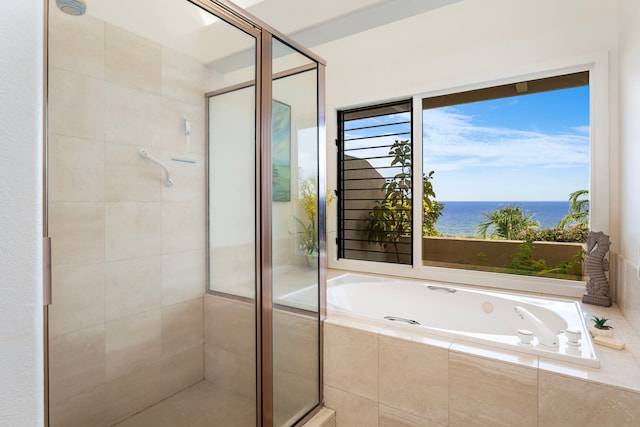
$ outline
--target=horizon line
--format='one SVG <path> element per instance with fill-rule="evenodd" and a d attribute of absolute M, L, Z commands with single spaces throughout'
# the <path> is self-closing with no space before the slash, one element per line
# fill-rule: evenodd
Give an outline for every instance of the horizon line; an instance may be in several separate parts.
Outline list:
<path fill-rule="evenodd" d="M 435 199 L 433 200 L 440 203 L 459 202 L 477 202 L 500 203 L 533 203 L 554 202 L 565 202 L 569 203 L 569 200 L 441 200 Z"/>

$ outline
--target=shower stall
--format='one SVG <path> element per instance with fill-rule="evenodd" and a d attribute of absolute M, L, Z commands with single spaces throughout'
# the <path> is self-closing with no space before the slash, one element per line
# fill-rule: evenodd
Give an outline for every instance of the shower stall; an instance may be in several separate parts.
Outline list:
<path fill-rule="evenodd" d="M 51 240 L 52 300 L 47 309 L 48 425 L 53 426 L 172 426 L 181 425 L 242 426 L 297 426 L 312 416 L 322 403 L 321 326 L 325 280 L 324 91 L 324 63 L 320 58 L 226 0 L 49 0 L 47 31 L 47 230 Z"/>

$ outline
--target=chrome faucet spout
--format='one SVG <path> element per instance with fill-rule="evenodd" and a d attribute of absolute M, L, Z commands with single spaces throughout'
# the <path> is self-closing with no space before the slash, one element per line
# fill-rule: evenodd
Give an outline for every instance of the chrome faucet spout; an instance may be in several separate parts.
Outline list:
<path fill-rule="evenodd" d="M 430 290 L 438 290 L 445 291 L 451 293 L 455 293 L 457 290 L 453 288 L 442 286 L 429 285 L 426 287 Z"/>
<path fill-rule="evenodd" d="M 558 335 L 541 320 L 532 313 L 521 306 L 515 306 L 514 310 L 517 315 L 527 323 L 529 327 L 542 345 L 549 347 L 558 347 Z"/>

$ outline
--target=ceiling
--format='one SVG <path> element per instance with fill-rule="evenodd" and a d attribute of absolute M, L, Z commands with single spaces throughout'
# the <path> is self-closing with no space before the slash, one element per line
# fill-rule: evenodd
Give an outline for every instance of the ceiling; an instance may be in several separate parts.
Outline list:
<path fill-rule="evenodd" d="M 206 12 L 194 7 L 186 1 L 170 0 L 87 0 L 87 14 L 91 15 L 167 46 L 178 49 L 204 63 L 224 61 L 232 62 L 233 57 L 240 55 L 252 44 L 252 40 L 246 35 L 235 30 Z M 234 0 L 235 4 L 246 9 L 250 14 L 305 46 L 309 48 L 435 9 L 462 0 L 269 0 Z"/>
<path fill-rule="evenodd" d="M 321 1 L 307 0 L 265 0 L 247 9 L 250 13 L 307 47 L 311 47 L 361 32 L 429 11 L 462 0 L 325 0 Z"/>

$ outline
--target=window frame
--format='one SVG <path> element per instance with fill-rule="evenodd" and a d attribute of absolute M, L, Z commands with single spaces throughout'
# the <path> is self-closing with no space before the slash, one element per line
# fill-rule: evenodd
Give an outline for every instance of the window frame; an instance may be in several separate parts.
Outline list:
<path fill-rule="evenodd" d="M 441 89 L 433 89 L 413 95 L 413 171 L 423 171 L 422 98 L 431 97 L 513 83 L 585 71 L 589 71 L 590 145 L 589 187 L 590 193 L 590 229 L 611 235 L 612 241 L 617 241 L 617 236 L 609 218 L 617 214 L 617 188 L 610 174 L 610 170 L 616 170 L 617 140 L 610 138 L 609 71 L 608 52 L 599 52 L 582 56 L 550 61 L 518 68 L 518 72 L 469 81 L 452 82 Z M 414 279 L 511 290 L 580 298 L 584 292 L 586 282 L 571 280 L 449 268 L 422 265 L 422 238 L 413 235 L 413 265 L 399 265 L 337 258 L 337 242 L 331 246 L 328 268 L 397 276 Z M 413 203 L 413 233 L 421 233 L 421 204 Z M 422 200 L 422 190 L 419 180 L 413 180 L 414 200 Z M 383 104 L 383 100 L 366 105 Z M 350 109 L 346 107 L 339 110 Z"/>
<path fill-rule="evenodd" d="M 401 113 L 409 113 L 408 139 L 411 147 L 411 181 L 412 185 L 411 212 L 411 228 L 415 223 L 413 206 L 414 170 L 414 153 L 413 148 L 414 142 L 413 111 L 414 105 L 413 98 L 406 98 L 389 102 L 348 109 L 341 109 L 337 111 L 337 121 L 338 137 L 336 141 L 338 146 L 337 155 L 337 172 L 338 176 L 337 189 L 338 202 L 337 219 L 337 256 L 341 259 L 357 260 L 369 262 L 379 262 L 390 264 L 412 265 L 414 261 L 415 234 L 411 233 L 409 242 L 399 243 L 403 247 L 408 247 L 409 253 L 399 252 L 403 257 L 408 255 L 409 262 L 380 261 L 368 260 L 346 256 L 346 253 L 363 252 L 363 256 L 384 257 L 384 250 L 377 249 L 365 250 L 345 247 L 347 241 L 363 241 L 345 237 L 348 231 L 364 231 L 364 229 L 345 229 L 345 223 L 353 219 L 346 218 L 346 211 L 351 209 L 347 209 L 345 205 L 347 201 L 353 202 L 359 200 L 351 198 L 347 199 L 343 197 L 346 191 L 354 191 L 345 188 L 345 173 L 350 169 L 345 169 L 345 151 L 355 150 L 351 147 L 345 150 L 345 143 L 353 139 L 344 139 L 345 133 L 350 131 L 344 127 L 348 121 L 392 115 L 399 113 L 395 110 L 384 114 L 375 114 L 375 111 L 384 110 L 392 110 L 408 106 L 408 110 Z M 345 121 L 345 116 L 357 116 L 364 113 L 364 117 L 352 118 Z M 374 138 L 384 138 L 386 135 L 378 135 Z M 396 123 L 390 126 L 400 126 L 405 124 Z M 396 138 L 399 134 L 387 135 Z M 406 137 L 398 137 L 399 141 Z M 369 157 L 362 160 L 371 160 Z M 367 149 L 377 148 L 373 146 Z"/>

